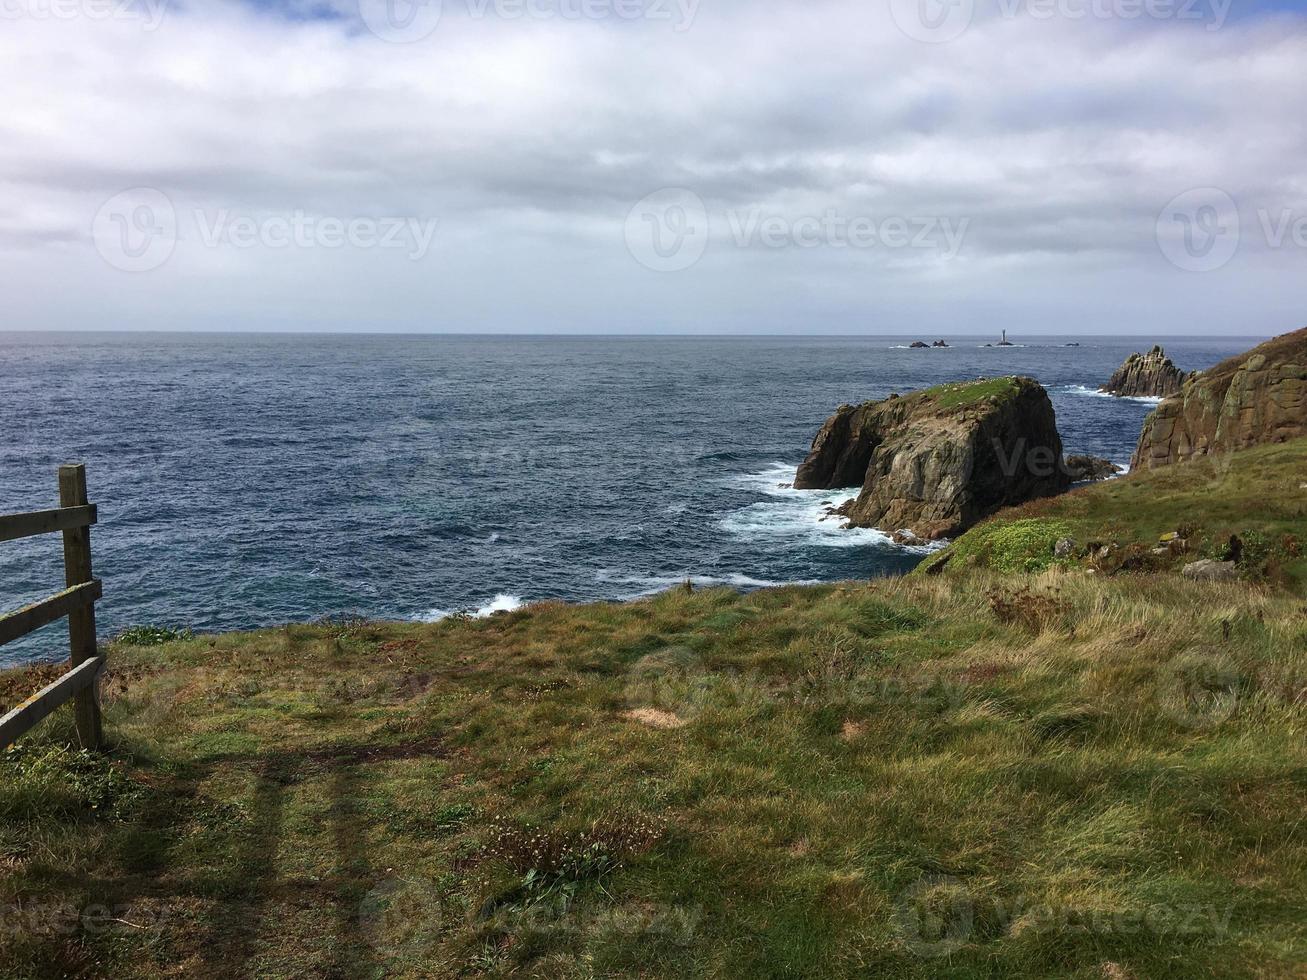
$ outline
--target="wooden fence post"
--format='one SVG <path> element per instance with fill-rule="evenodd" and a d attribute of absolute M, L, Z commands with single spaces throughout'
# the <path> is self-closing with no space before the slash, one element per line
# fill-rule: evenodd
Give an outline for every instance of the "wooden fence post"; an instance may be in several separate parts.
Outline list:
<path fill-rule="evenodd" d="M 93 581 L 89 526 L 63 530 L 64 557 L 66 585 L 71 587 Z M 94 604 L 88 603 L 70 612 L 68 616 L 71 668 L 98 656 Z M 102 747 L 102 727 L 97 680 L 74 697 L 74 709 L 77 732 L 82 746 L 93 751 Z M 84 464 L 60 466 L 58 475 L 61 507 L 77 507 L 89 504 Z"/>

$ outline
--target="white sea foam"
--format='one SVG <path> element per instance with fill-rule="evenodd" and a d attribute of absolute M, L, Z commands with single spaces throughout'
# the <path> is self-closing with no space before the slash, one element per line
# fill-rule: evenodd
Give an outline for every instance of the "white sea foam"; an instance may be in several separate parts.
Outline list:
<path fill-rule="evenodd" d="M 738 477 L 736 481 L 773 499 L 755 503 L 729 514 L 720 521 L 720 526 L 729 533 L 751 542 L 771 540 L 779 545 L 851 548 L 868 545 L 918 554 L 925 554 L 943 547 L 943 541 L 917 546 L 898 545 L 883 531 L 866 528 L 845 528 L 843 518 L 829 513 L 829 508 L 840 505 L 856 496 L 856 492 L 849 489 L 829 490 L 796 490 L 791 485 L 796 467 L 792 464 L 776 462 L 762 472 Z"/>
<path fill-rule="evenodd" d="M 1067 385 L 1058 389 L 1067 393 L 1081 396 L 1133 402 L 1152 405 L 1159 405 L 1165 398 L 1150 396 L 1121 396 L 1115 395 L 1082 385 Z"/>
<path fill-rule="evenodd" d="M 767 580 L 736 573 L 730 573 L 718 576 L 710 575 L 636 575 L 618 574 L 608 570 L 602 570 L 596 576 L 596 580 L 604 584 L 634 586 L 632 590 L 624 593 L 624 598 L 636 598 L 655 594 L 683 584 L 688 578 L 696 587 L 709 587 L 725 585 L 745 589 L 768 588 L 790 585 L 820 585 L 820 580 L 813 579 L 790 581 Z"/>
<path fill-rule="evenodd" d="M 521 597 L 504 593 L 500 593 L 487 603 L 471 611 L 456 611 L 433 609 L 417 617 L 418 621 L 432 623 L 437 622 L 457 614 L 464 613 L 476 619 L 484 619 L 501 612 L 511 612 L 523 607 L 525 603 Z"/>

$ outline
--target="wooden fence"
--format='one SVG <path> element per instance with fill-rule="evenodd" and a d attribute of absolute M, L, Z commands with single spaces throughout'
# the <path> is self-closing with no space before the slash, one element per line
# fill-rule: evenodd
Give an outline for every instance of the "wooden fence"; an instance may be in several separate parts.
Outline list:
<path fill-rule="evenodd" d="M 0 516 L 0 542 L 62 531 L 66 590 L 12 613 L 0 615 L 0 645 L 4 645 L 60 619 L 67 617 L 70 649 L 70 669 L 63 676 L 0 718 L 0 749 L 7 747 L 70 699 L 74 702 L 76 728 L 82 747 L 98 750 L 102 745 L 102 729 L 98 693 L 98 677 L 105 663 L 97 648 L 94 604 L 102 595 L 101 582 L 92 575 L 90 527 L 97 519 L 97 505 L 88 503 L 84 465 L 60 466 L 58 474 L 60 508 L 44 511 Z"/>

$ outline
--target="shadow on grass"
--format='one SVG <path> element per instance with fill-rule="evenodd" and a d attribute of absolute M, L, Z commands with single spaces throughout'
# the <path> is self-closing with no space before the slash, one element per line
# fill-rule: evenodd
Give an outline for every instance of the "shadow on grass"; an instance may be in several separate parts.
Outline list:
<path fill-rule="evenodd" d="M 266 931 L 273 903 L 311 908 L 323 925 L 315 937 L 325 951 L 313 972 L 326 976 L 374 975 L 383 967 L 362 926 L 361 909 L 366 896 L 378 883 L 368 843 L 368 823 L 357 802 L 369 781 L 368 767 L 386 762 L 444 755 L 441 740 L 428 737 L 404 744 L 382 745 L 353 743 L 268 753 L 220 753 L 174 768 L 161 760 L 139 759 L 134 768 L 150 787 L 133 820 L 112 832 L 110 846 L 121 875 L 89 879 L 84 875 L 57 873 L 45 876 L 45 884 L 89 895 L 92 901 L 127 908 L 148 900 L 190 909 L 200 902 L 217 900 L 216 914 L 205 915 L 187 935 L 173 926 L 168 945 L 180 945 L 172 953 L 189 954 L 210 963 L 215 975 L 248 976 L 259 972 L 259 938 Z M 329 878 L 322 882 L 281 881 L 281 864 L 291 794 L 298 783 L 326 777 L 326 811 L 334 853 L 334 868 Z M 206 810 L 200 787 L 222 770 L 255 772 L 253 789 L 245 819 L 224 822 L 215 843 L 233 856 L 229 861 L 216 861 L 198 876 L 177 860 L 177 831 Z M 211 820 L 224 821 L 223 813 L 209 814 Z M 184 872 L 169 882 L 170 871 Z"/>

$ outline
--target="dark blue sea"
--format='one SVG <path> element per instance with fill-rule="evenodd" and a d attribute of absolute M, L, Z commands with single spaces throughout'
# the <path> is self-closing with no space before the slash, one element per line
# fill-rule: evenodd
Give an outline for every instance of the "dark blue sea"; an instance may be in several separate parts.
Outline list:
<path fill-rule="evenodd" d="M 1125 338 L 1027 339 L 1017 348 L 982 348 L 982 340 L 957 338 L 950 349 L 905 350 L 910 338 L 639 338 L 450 336 L 0 334 L 0 513 L 55 507 L 57 464 L 83 461 L 102 518 L 92 534 L 97 575 L 105 582 L 98 623 L 103 636 L 145 622 L 217 632 L 346 614 L 429 620 L 456 611 L 482 612 L 542 599 L 578 600 L 636 598 L 686 579 L 742 587 L 868 577 L 906 571 L 923 557 L 873 531 L 845 531 L 821 517 L 824 503 L 851 495 L 784 489 L 821 423 L 837 406 L 951 380 L 1016 373 L 1034 376 L 1050 389 L 1067 449 L 1127 461 L 1150 404 L 1094 394 L 1128 354 L 1152 343 Z M 0 605 L 9 610 L 63 587 L 58 535 L 0 544 Z M 1169 340 L 1166 351 L 1185 369 L 1206 368 L 1256 343 L 1256 339 Z M 64 656 L 62 626 L 55 625 L 0 651 L 0 664 Z"/>

